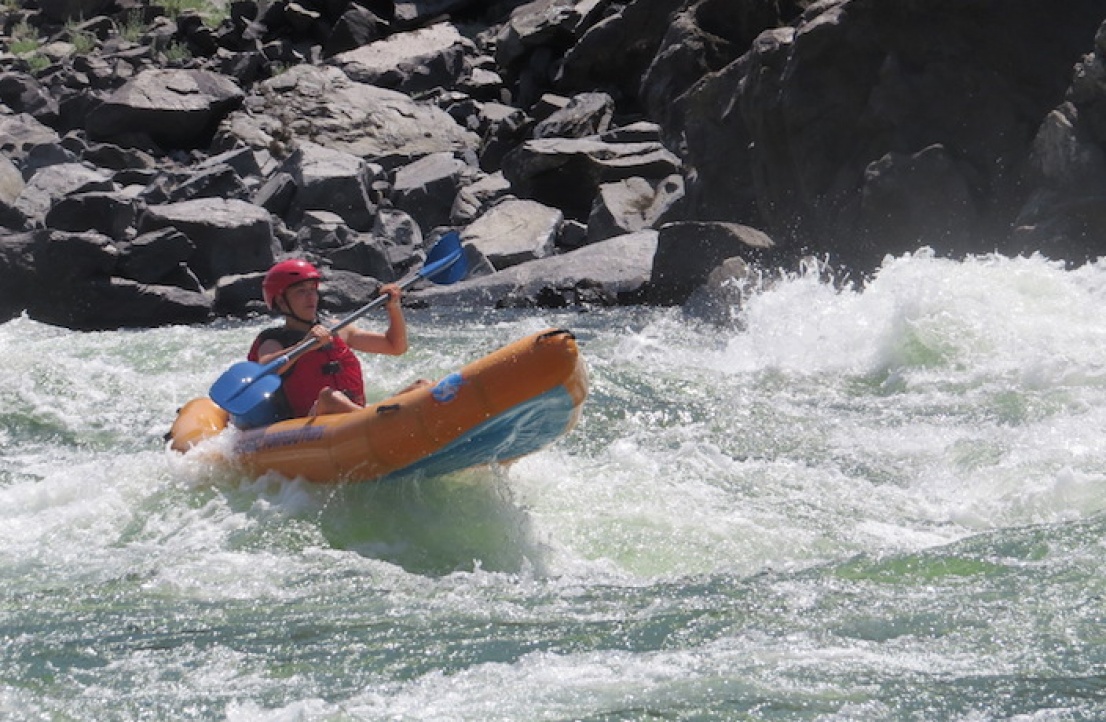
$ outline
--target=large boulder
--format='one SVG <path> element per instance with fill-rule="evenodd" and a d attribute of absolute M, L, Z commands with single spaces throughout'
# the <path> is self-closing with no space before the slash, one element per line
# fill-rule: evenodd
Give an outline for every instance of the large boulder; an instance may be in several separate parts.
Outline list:
<path fill-rule="evenodd" d="M 463 241 L 481 254 L 495 270 L 499 270 L 554 254 L 564 218 L 560 211 L 531 200 L 505 199 L 493 206 L 466 228 L 462 235 Z"/>
<path fill-rule="evenodd" d="M 665 225 L 660 229 L 650 279 L 651 299 L 660 303 L 684 303 L 693 291 L 706 282 L 711 272 L 729 258 L 740 258 L 753 265 L 770 265 L 772 261 L 770 254 L 774 246 L 772 239 L 756 229 L 738 224 L 719 222 L 678 222 Z"/>
<path fill-rule="evenodd" d="M 525 142 L 506 156 L 503 162 L 503 172 L 517 194 L 561 209 L 567 217 L 577 220 L 586 220 L 601 185 L 635 176 L 660 179 L 681 171 L 680 159 L 658 142 L 609 143 L 595 137 L 579 138 L 536 139 Z"/>
<path fill-rule="evenodd" d="M 639 88 L 644 75 L 672 23 L 672 16 L 683 4 L 685 0 L 638 0 L 613 10 L 604 18 L 587 29 L 566 54 L 555 74 L 554 80 L 559 91 L 582 92 L 602 90 L 633 106 L 636 105 Z"/>
<path fill-rule="evenodd" d="M 371 196 L 371 188 L 380 170 L 359 157 L 344 151 L 327 148 L 311 142 L 300 142 L 282 168 L 293 181 L 295 188 L 286 220 L 296 224 L 304 213 L 311 210 L 326 210 L 339 215 L 352 229 L 365 230 L 371 226 L 376 208 Z"/>
<path fill-rule="evenodd" d="M 17 316 L 26 309 L 29 293 L 35 282 L 33 252 L 34 232 L 18 233 L 0 235 L 0 278 L 5 279 L 0 285 L 0 324 Z"/>
<path fill-rule="evenodd" d="M 63 163 L 40 168 L 27 182 L 13 206 L 24 214 L 27 218 L 41 222 L 54 204 L 70 194 L 86 192 L 111 192 L 113 188 L 110 174 L 79 163 Z"/>
<path fill-rule="evenodd" d="M 435 152 L 472 151 L 479 147 L 478 135 L 464 129 L 444 111 L 434 106 L 418 102 L 399 92 L 352 81 L 337 68 L 300 65 L 260 84 L 246 101 L 249 112 L 240 111 L 227 118 L 220 129 L 220 135 L 244 142 L 256 148 L 268 148 L 300 139 L 311 140 L 319 145 L 394 167 Z"/>
<path fill-rule="evenodd" d="M 277 245 L 271 215 L 262 208 L 244 201 L 205 198 L 149 207 L 139 219 L 137 232 L 144 234 L 171 226 L 188 238 L 195 245 L 195 251 L 188 260 L 188 266 L 206 288 L 212 288 L 221 277 L 268 269 L 272 265 Z"/>
<path fill-rule="evenodd" d="M 409 214 L 418 221 L 423 231 L 428 233 L 434 228 L 448 223 L 454 202 L 459 192 L 479 171 L 450 153 L 441 152 L 428 155 L 397 170 L 390 194 L 391 203 L 397 208 Z"/>
<path fill-rule="evenodd" d="M 1016 220 L 1013 251 L 1024 253 L 1040 252 L 1049 257 L 1080 263 L 1106 254 L 1106 135 L 1106 23 L 1102 23 L 1096 35 L 1094 51 L 1075 66 L 1071 85 L 1063 102 L 1046 116 L 1036 134 L 1030 159 L 1029 184 L 1031 191 Z"/>
<path fill-rule="evenodd" d="M 212 319 L 212 302 L 207 294 L 183 289 L 176 286 L 158 286 L 141 284 L 127 279 L 112 278 L 93 282 L 81 288 L 76 298 L 58 299 L 61 303 L 31 310 L 30 315 L 37 320 L 80 330 L 113 330 L 126 327 L 143 328 L 171 325 L 204 323 Z"/>
<path fill-rule="evenodd" d="M 0 271 L 5 277 L 4 291 L 0 291 L 0 317 L 7 319 L 24 310 L 33 320 L 79 330 L 107 330 L 125 327 L 147 327 L 172 324 L 203 322 L 211 318 L 211 302 L 205 294 L 168 286 L 151 286 L 113 276 L 120 254 L 111 239 L 97 233 L 72 233 L 50 230 L 39 231 L 6 238 L 0 243 Z"/>
<path fill-rule="evenodd" d="M 648 283 L 657 246 L 657 231 L 650 230 L 618 237 L 586 246 L 568 253 L 542 258 L 510 267 L 502 271 L 469 279 L 454 285 L 428 288 L 411 294 L 415 302 L 432 306 L 463 306 L 467 308 L 532 306 L 559 307 L 582 305 L 610 305 L 639 302 Z"/>
<path fill-rule="evenodd" d="M 135 224 L 140 204 L 132 197 L 120 192 L 100 192 L 73 193 L 54 203 L 45 216 L 46 227 L 73 232 L 96 231 L 115 240 L 123 240 Z"/>
<path fill-rule="evenodd" d="M 15 113 L 26 113 L 43 123 L 50 126 L 56 125 L 58 118 L 58 102 L 42 84 L 31 75 L 14 72 L 0 72 L 0 101 Z"/>
<path fill-rule="evenodd" d="M 639 101 L 648 116 L 667 125 L 674 101 L 711 73 L 720 71 L 746 52 L 761 32 L 784 25 L 795 14 L 794 3 L 775 0 L 697 0 L 687 3 L 670 17 L 662 40 L 647 69 L 640 77 Z"/>
<path fill-rule="evenodd" d="M 469 71 L 465 56 L 475 53 L 475 46 L 450 23 L 439 23 L 432 26 L 394 35 L 334 56 L 330 62 L 340 68 L 352 81 L 401 91 L 408 94 L 421 92 L 438 87 L 451 88 Z"/>
<path fill-rule="evenodd" d="M 243 102 L 244 93 L 230 77 L 203 70 L 152 69 L 141 72 L 90 112 L 86 120 L 85 129 L 92 140 L 110 141 L 119 145 L 143 147 L 151 144 L 155 147 L 166 149 L 203 147 L 209 145 L 220 122 Z"/>
<path fill-rule="evenodd" d="M 658 227 L 677 215 L 684 195 L 684 181 L 681 175 L 674 174 L 660 181 L 650 181 L 637 176 L 601 185 L 587 222 L 587 242 L 594 242 L 620 235 Z"/>
<path fill-rule="evenodd" d="M 0 113 L 0 152 L 14 161 L 21 161 L 30 150 L 36 146 L 46 143 L 57 143 L 60 139 L 58 133 L 50 127 L 40 122 L 28 113 L 21 113 L 10 115 Z"/>

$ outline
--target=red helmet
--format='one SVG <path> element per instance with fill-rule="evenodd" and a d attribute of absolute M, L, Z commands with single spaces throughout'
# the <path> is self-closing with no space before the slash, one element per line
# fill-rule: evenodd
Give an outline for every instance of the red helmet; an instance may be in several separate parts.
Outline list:
<path fill-rule="evenodd" d="M 268 307 L 275 310 L 275 300 L 285 292 L 290 285 L 307 280 L 318 280 L 322 278 L 321 274 L 316 267 L 306 261 L 298 259 L 293 259 L 277 262 L 266 274 L 262 283 L 263 299 Z"/>

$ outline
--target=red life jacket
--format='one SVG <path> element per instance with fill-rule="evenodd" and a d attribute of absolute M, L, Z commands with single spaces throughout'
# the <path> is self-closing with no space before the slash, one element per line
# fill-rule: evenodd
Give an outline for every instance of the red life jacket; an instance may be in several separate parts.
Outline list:
<path fill-rule="evenodd" d="M 351 348 L 339 336 L 334 335 L 330 344 L 305 353 L 295 363 L 290 370 L 282 374 L 282 390 L 292 416 L 299 417 L 308 415 L 322 388 L 328 386 L 343 393 L 360 406 L 365 404 L 364 383 L 360 362 Z M 305 333 L 283 327 L 276 327 L 264 330 L 254 341 L 248 355 L 250 361 L 258 361 L 258 349 L 264 341 L 275 340 L 284 348 L 291 347 L 303 339 Z"/>

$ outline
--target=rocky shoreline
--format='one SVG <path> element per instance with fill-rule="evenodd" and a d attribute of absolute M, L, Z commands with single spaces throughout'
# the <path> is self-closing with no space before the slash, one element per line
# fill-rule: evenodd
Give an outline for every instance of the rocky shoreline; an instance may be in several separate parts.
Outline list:
<path fill-rule="evenodd" d="M 409 303 L 493 307 L 729 302 L 745 278 L 814 262 L 841 278 L 862 279 L 886 257 L 927 246 L 942 255 L 1039 253 L 1074 265 L 1098 258 L 1106 245 L 1106 5 L 1097 0 L 926 0 L 890 4 L 884 0 L 502 0 L 281 0 L 150 4 L 139 0 L 38 0 L 5 5 L 0 58 L 0 323 L 25 313 L 35 320 L 81 330 L 197 323 L 260 312 L 260 276 L 275 258 L 305 256 L 327 269 L 326 304 L 337 311 L 360 305 L 416 264 L 441 232 L 460 230 L 474 277 L 457 285 L 412 292 Z"/>

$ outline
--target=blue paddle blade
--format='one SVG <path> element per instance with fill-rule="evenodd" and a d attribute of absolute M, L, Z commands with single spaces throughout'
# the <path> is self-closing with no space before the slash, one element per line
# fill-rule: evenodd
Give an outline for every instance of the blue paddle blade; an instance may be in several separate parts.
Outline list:
<path fill-rule="evenodd" d="M 276 403 L 272 397 L 281 388 L 281 377 L 273 372 L 272 366 L 246 361 L 235 364 L 222 375 L 210 388 L 209 395 L 212 400 L 235 418 L 236 425 L 247 427 L 262 425 L 272 422 L 278 414 Z"/>
<path fill-rule="evenodd" d="M 259 401 L 243 413 L 239 414 L 231 414 L 232 424 L 241 429 L 250 429 L 267 426 L 285 418 L 275 400 L 270 394 L 263 400 Z"/>
<path fill-rule="evenodd" d="M 467 274 L 467 264 L 461 242 L 460 235 L 457 231 L 450 231 L 439 240 L 428 254 L 424 267 L 417 273 L 420 277 L 425 278 L 439 285 L 448 285 L 462 280 Z"/>

